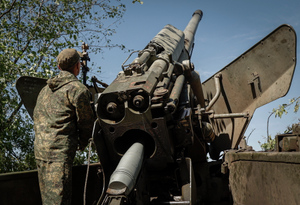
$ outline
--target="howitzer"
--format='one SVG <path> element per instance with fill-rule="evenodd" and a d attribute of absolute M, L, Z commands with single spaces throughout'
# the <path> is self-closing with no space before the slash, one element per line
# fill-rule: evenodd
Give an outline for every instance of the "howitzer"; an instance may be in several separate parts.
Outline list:
<path fill-rule="evenodd" d="M 104 170 L 111 174 L 121 158 L 121 160 L 109 184 L 103 204 L 173 204 L 220 203 L 231 203 L 228 185 L 228 178 L 220 172 L 222 166 L 220 161 L 208 163 L 206 157 L 208 151 L 212 159 L 219 160 L 220 152 L 230 149 L 239 149 L 239 144 L 256 108 L 285 95 L 288 90 L 295 67 L 295 34 L 293 29 L 286 25 L 281 26 L 230 64 L 203 83 L 203 88 L 198 74 L 195 70 L 190 58 L 195 34 L 198 24 L 202 17 L 202 12 L 197 10 L 183 32 L 171 25 L 165 26 L 149 43 L 130 64 L 126 65 L 127 60 L 122 64 L 122 70 L 116 78 L 97 99 L 96 111 L 102 134 L 94 138 Z M 126 152 L 135 142 L 141 142 L 141 149 L 145 150 L 144 157 L 141 151 L 131 159 L 139 165 L 131 172 L 126 171 L 133 165 L 124 162 L 123 158 L 130 162 Z M 212 191 L 208 186 L 213 182 L 219 190 Z M 121 186 L 113 186 L 117 177 Z M 124 183 L 129 178 L 125 175 L 130 175 L 131 181 Z M 285 79 L 279 83 L 275 79 Z M 126 167 L 119 168 L 120 164 Z"/>
<path fill-rule="evenodd" d="M 165 26 L 138 55 L 129 65 L 122 65 L 123 70 L 113 82 L 101 94 L 97 101 L 96 111 L 108 153 L 109 162 L 116 165 L 124 153 L 134 142 L 141 141 L 145 149 L 145 158 L 140 175 L 145 178 L 146 187 L 143 191 L 154 193 L 147 196 L 143 193 L 138 191 L 134 194 L 140 195 L 141 204 L 145 204 L 145 196 L 149 204 L 152 200 L 165 203 L 171 201 L 172 196 L 180 197 L 180 203 L 193 203 L 192 191 L 193 179 L 190 175 L 191 171 L 187 165 L 190 161 L 184 153 L 191 150 L 196 136 L 198 143 L 202 145 L 201 156 L 197 159 L 202 161 L 206 154 L 205 146 L 195 130 L 201 126 L 193 122 L 195 105 L 199 104 L 204 108 L 204 99 L 199 75 L 193 69 L 190 56 L 196 30 L 203 13 L 199 10 L 194 13 L 184 32 L 171 25 Z M 112 188 L 109 183 L 108 197 L 112 200 L 123 196 L 127 198 L 129 194 L 126 189 Z M 162 181 L 158 183 L 157 178 L 162 178 L 161 171 L 169 173 L 164 177 L 169 177 L 168 182 Z M 169 185 L 176 184 L 180 187 L 171 194 L 163 193 L 174 188 Z M 183 177 L 178 181 L 175 173 L 178 168 L 178 174 Z M 155 186 L 148 188 L 151 183 Z M 129 170 L 131 165 L 127 162 Z M 194 93 L 197 98 L 194 100 Z M 122 159 L 127 156 L 127 152 Z"/>
<path fill-rule="evenodd" d="M 258 194 L 257 188 L 248 189 L 244 184 L 254 184 L 242 179 L 246 166 L 250 173 L 258 173 L 261 167 L 242 162 L 243 167 L 235 164 L 236 161 L 257 159 L 261 161 L 270 159 L 266 156 L 246 152 L 239 156 L 239 152 L 247 150 L 247 146 L 240 143 L 256 108 L 285 95 L 289 89 L 296 64 L 296 35 L 292 27 L 285 25 L 279 27 L 231 63 L 201 84 L 200 75 L 195 70 L 191 57 L 195 33 L 203 13 L 197 9 L 183 32 L 171 25 L 165 26 L 145 47 L 131 63 L 126 64 L 129 58 L 122 64 L 122 70 L 117 77 L 102 93 L 98 93 L 94 99 L 97 117 L 93 137 L 103 171 L 103 194 L 97 196 L 97 204 L 230 204 L 235 203 L 248 204 L 246 200 L 257 203 L 254 193 Z M 25 100 L 29 90 L 36 96 L 44 82 L 34 78 L 23 77 L 18 80 L 17 87 L 27 109 L 32 111 L 34 106 L 32 98 Z M 294 135 L 290 138 L 280 137 L 285 150 L 293 149 L 298 137 Z M 279 204 L 276 197 L 267 195 L 262 189 L 261 193 L 267 197 L 265 201 Z M 299 152 L 295 161 L 288 159 L 289 166 L 293 163 L 299 165 Z M 283 153 L 278 159 L 282 162 L 285 157 Z M 211 161 L 207 162 L 207 153 L 210 154 Z M 219 152 L 224 152 L 222 160 Z M 281 169 L 276 165 L 271 165 L 276 169 Z M 290 189 L 288 193 L 298 193 Z M 256 181 L 253 174 L 251 180 Z M 272 158 L 273 163 L 277 159 Z"/>

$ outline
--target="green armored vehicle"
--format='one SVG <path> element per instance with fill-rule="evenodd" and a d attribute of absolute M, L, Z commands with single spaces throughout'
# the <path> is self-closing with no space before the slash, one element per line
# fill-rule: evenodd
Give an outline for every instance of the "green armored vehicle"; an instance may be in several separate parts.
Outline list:
<path fill-rule="evenodd" d="M 99 163 L 91 165 L 87 181 L 85 181 L 87 166 L 74 167 L 73 182 L 73 204 L 82 204 L 84 200 L 88 204 L 172 204 L 176 205 L 191 204 L 300 204 L 300 175 L 299 128 L 295 127 L 293 134 L 277 135 L 277 150 L 273 152 L 255 152 L 243 143 L 244 134 L 254 113 L 255 109 L 285 95 L 289 90 L 296 63 L 296 33 L 290 25 L 283 25 L 279 27 L 231 63 L 203 83 L 195 70 L 191 57 L 195 33 L 202 16 L 202 11 L 196 10 L 183 32 L 172 25 L 166 25 L 137 55 L 131 63 L 123 63 L 122 70 L 114 81 L 103 91 L 99 91 L 98 87 L 91 88 L 95 94 L 94 100 L 97 117 L 94 132 L 92 137 L 99 157 Z M 41 204 L 36 171 L 0 175 L 0 204 Z M 45 85 L 45 80 L 22 76 L 17 83 L 17 87 L 27 109 L 31 115 L 40 89 Z M 206 159 L 208 152 L 211 160 Z"/>

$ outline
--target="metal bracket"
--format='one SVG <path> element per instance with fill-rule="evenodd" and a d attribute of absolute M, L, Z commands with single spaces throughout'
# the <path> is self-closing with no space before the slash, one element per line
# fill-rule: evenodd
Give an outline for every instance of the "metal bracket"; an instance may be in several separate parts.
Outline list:
<path fill-rule="evenodd" d="M 257 96 L 256 90 L 255 87 L 255 81 L 257 81 L 257 87 L 261 94 L 262 92 L 261 83 L 259 74 L 257 72 L 253 72 L 255 73 L 252 73 L 253 79 L 250 81 L 248 81 L 248 84 L 250 84 L 253 97 L 254 100 Z"/>

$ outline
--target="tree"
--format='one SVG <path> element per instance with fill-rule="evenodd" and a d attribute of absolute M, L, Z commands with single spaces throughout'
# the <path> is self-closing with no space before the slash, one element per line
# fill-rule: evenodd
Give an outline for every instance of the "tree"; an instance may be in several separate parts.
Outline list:
<path fill-rule="evenodd" d="M 107 48 L 117 47 L 125 50 L 125 46 L 121 44 L 113 44 L 109 38 L 116 32 L 115 28 L 120 21 L 126 9 L 125 5 L 119 0 L 58 0 L 54 1 L 48 0 L 2 0 L 0 3 L 0 20 L 1 24 L 0 31 L 0 103 L 1 107 L 0 112 L 0 172 L 24 170 L 35 168 L 33 149 L 33 139 L 34 137 L 32 121 L 23 107 L 15 88 L 16 80 L 22 75 L 30 76 L 48 78 L 54 75 L 58 72 L 55 58 L 62 49 L 69 47 L 78 47 L 80 43 L 79 40 L 87 42 L 90 46 L 90 51 L 97 53 L 102 52 Z M 138 0 L 134 0 L 133 3 L 138 2 L 143 3 Z"/>
<path fill-rule="evenodd" d="M 269 122 L 270 118 L 274 113 L 276 118 L 277 117 L 281 118 L 283 114 L 287 114 L 288 113 L 287 109 L 291 106 L 294 105 L 293 113 L 297 113 L 299 109 L 300 100 L 300 96 L 294 98 L 293 98 L 292 98 L 288 104 L 282 104 L 277 107 L 279 108 L 274 108 L 269 116 L 267 120 L 267 136 L 268 136 L 265 143 L 259 143 L 262 149 L 263 150 L 265 151 L 274 149 L 275 145 L 275 139 L 273 139 L 269 133 Z M 292 128 L 292 125 L 288 126 L 284 132 L 284 133 L 288 133 L 291 132 Z M 299 120 L 300 122 L 300 119 Z"/>

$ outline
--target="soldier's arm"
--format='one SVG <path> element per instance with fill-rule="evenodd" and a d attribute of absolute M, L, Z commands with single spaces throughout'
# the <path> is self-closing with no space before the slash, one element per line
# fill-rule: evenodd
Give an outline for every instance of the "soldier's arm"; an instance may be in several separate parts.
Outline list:
<path fill-rule="evenodd" d="M 77 126 L 79 134 L 79 147 L 82 151 L 85 148 L 88 143 L 88 139 L 92 137 L 92 131 L 95 118 L 94 113 L 90 104 L 90 94 L 87 90 L 82 92 L 81 92 L 77 98 L 76 103 L 76 104 Z"/>

